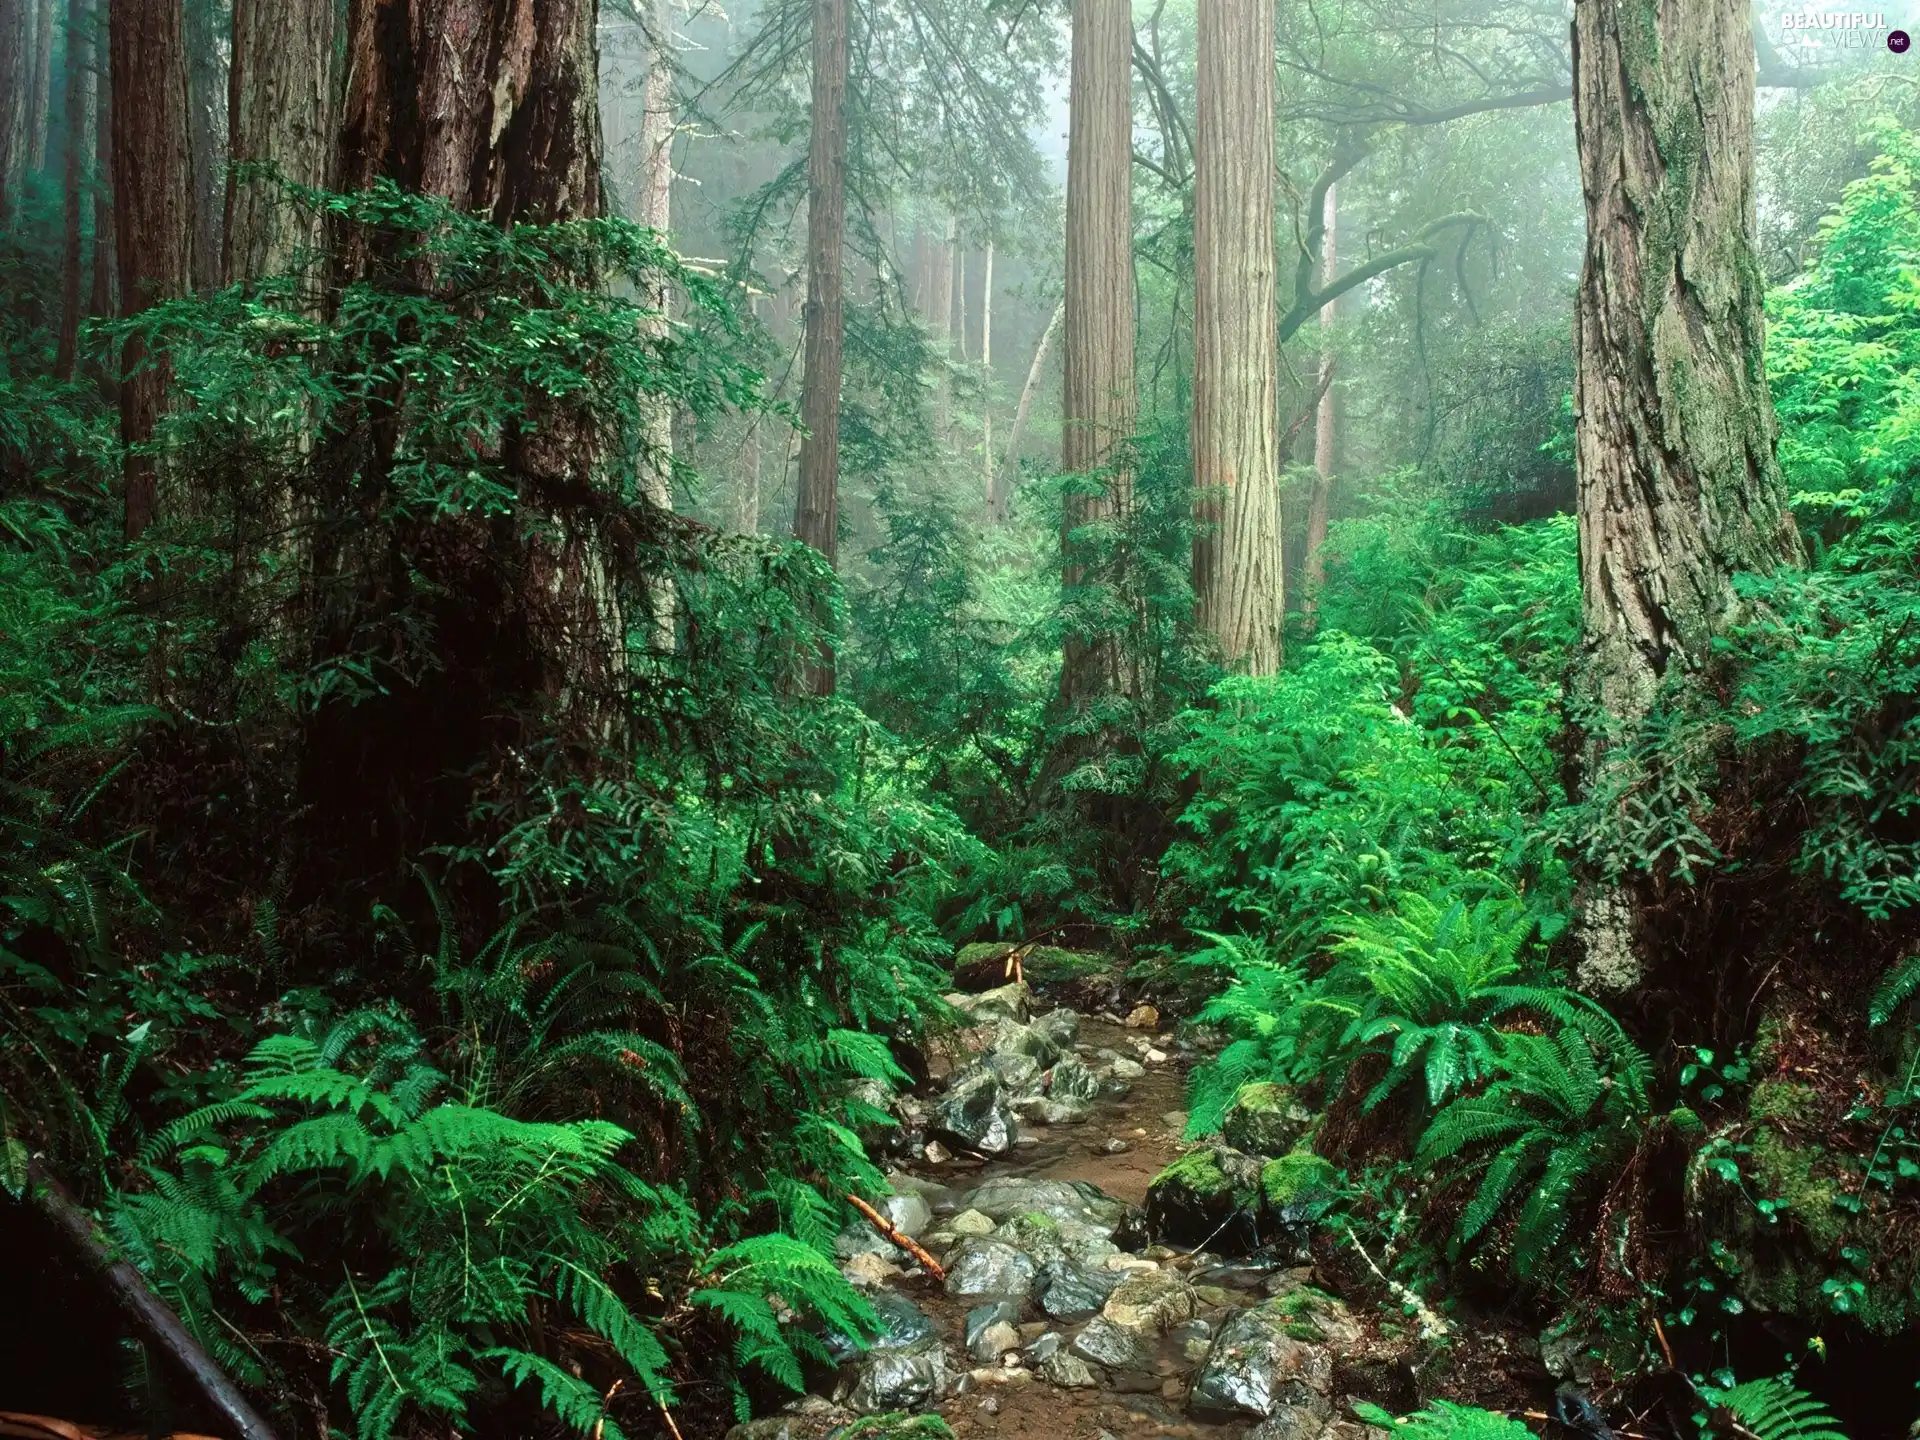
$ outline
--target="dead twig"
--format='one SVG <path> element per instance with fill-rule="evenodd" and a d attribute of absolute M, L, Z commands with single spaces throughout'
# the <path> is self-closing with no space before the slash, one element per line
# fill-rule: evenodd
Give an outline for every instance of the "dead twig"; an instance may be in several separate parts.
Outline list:
<path fill-rule="evenodd" d="M 891 1243 L 906 1251 L 937 1281 L 945 1282 L 946 1274 L 942 1265 L 927 1251 L 914 1240 L 899 1230 L 888 1219 L 869 1204 L 849 1192 L 845 1197 L 881 1235 Z"/>

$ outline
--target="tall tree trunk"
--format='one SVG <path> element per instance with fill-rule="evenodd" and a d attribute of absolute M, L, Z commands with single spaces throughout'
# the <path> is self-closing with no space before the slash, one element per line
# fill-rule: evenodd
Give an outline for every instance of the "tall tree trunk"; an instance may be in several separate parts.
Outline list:
<path fill-rule="evenodd" d="M 36 174 L 44 168 L 51 101 L 51 63 L 54 11 L 52 0 L 30 0 L 33 6 L 33 28 L 26 142 L 27 146 L 26 164 L 28 172 Z"/>
<path fill-rule="evenodd" d="M 670 0 L 652 0 L 647 30 L 648 56 L 640 138 L 641 180 L 637 222 L 664 234 L 670 230 L 674 137 L 675 133 L 673 19 Z M 651 397 L 646 406 L 646 442 L 648 453 L 640 471 L 641 489 L 647 501 L 665 513 L 673 511 L 674 408 L 664 397 Z M 675 638 L 675 591 L 665 580 L 648 587 L 652 648 L 661 654 L 672 651 Z M 656 335 L 665 331 L 671 298 L 663 281 L 648 298 L 661 317 L 653 328 Z"/>
<path fill-rule="evenodd" d="M 26 124 L 29 101 L 31 39 L 30 8 L 33 0 L 0 0 L 0 226 L 10 222 L 26 156 Z"/>
<path fill-rule="evenodd" d="M 189 0 L 183 12 L 187 30 L 193 199 L 195 232 L 193 285 L 197 291 L 212 291 L 221 283 L 228 138 L 228 74 L 216 33 L 214 7 L 210 0 Z"/>
<path fill-rule="evenodd" d="M 944 442 L 949 432 L 951 409 L 951 387 L 946 371 L 952 348 L 953 281 L 957 219 L 949 217 L 944 238 L 932 241 L 932 263 L 929 299 L 933 354 L 936 366 L 933 433 L 936 440 Z"/>
<path fill-rule="evenodd" d="M 995 389 L 992 361 L 992 335 L 994 244 L 989 240 L 984 252 L 981 305 L 981 357 L 983 388 L 982 416 L 983 498 L 991 512 L 995 459 L 993 447 L 993 401 Z"/>
<path fill-rule="evenodd" d="M 64 100 L 63 203 L 64 236 L 61 274 L 62 306 L 54 369 L 55 377 L 64 381 L 72 378 L 82 315 L 83 207 L 85 168 L 91 152 L 89 125 L 93 84 L 92 14 L 89 0 L 67 0 Z"/>
<path fill-rule="evenodd" d="M 234 0 L 232 52 L 228 107 L 231 164 L 271 166 L 291 183 L 318 189 L 327 185 L 335 136 L 335 0 Z M 257 279 L 289 270 L 300 252 L 316 250 L 321 240 L 319 217 L 291 202 L 268 180 L 229 174 L 225 194 L 223 272 L 226 283 Z"/>
<path fill-rule="evenodd" d="M 1055 309 L 1038 342 L 1010 429 L 1004 456 L 995 472 L 989 494 L 988 512 L 990 521 L 1001 524 L 1009 518 L 1012 492 L 1033 399 L 1053 340 L 1061 325 L 1065 308 L 1063 300 Z"/>
<path fill-rule="evenodd" d="M 848 0 L 813 0 L 811 131 L 808 172 L 808 288 L 805 312 L 805 347 L 801 415 L 807 433 L 801 442 L 794 534 L 834 564 L 837 558 L 839 401 L 843 356 L 842 254 L 845 211 L 846 93 L 848 70 Z M 833 694 L 835 679 L 834 654 L 824 648 L 808 667 L 809 686 L 817 695 Z"/>
<path fill-rule="evenodd" d="M 1089 547 L 1078 535 L 1086 526 L 1130 514 L 1132 482 L 1121 453 L 1136 420 L 1134 294 L 1131 211 L 1131 20 L 1128 6 L 1115 0 L 1074 0 L 1070 84 L 1064 320 L 1063 471 L 1071 476 L 1104 472 L 1104 493 L 1067 495 L 1063 515 L 1063 580 L 1069 592 L 1091 580 Z M 1105 625 L 1093 629 L 1070 626 L 1063 645 L 1062 699 L 1077 707 L 1106 692 L 1133 693 L 1137 686 L 1122 638 Z"/>
<path fill-rule="evenodd" d="M 1775 427 L 1762 366 L 1763 280 L 1754 252 L 1753 110 L 1755 57 L 1746 0 L 1648 0 L 1632 6 L 1583 2 L 1574 9 L 1575 120 L 1589 227 L 1576 316 L 1576 452 L 1584 638 L 1580 685 L 1587 715 L 1587 785 L 1603 791 L 1631 782 L 1631 742 L 1663 690 L 1680 695 L 1708 662 L 1711 643 L 1742 616 L 1731 576 L 1796 560 L 1802 555 L 1774 453 Z M 1640 897 L 1605 875 L 1584 908 L 1582 980 L 1595 990 L 1628 989 L 1642 975 Z"/>
<path fill-rule="evenodd" d="M 1278 462 L 1278 373 L 1274 219 L 1274 11 L 1271 0 L 1200 0 L 1198 12 L 1197 124 L 1195 142 L 1195 352 L 1192 442 L 1198 528 L 1192 549 L 1197 623 L 1215 640 L 1229 665 L 1255 675 L 1272 674 L 1280 665 L 1284 617 Z"/>
<path fill-rule="evenodd" d="M 1314 465 L 1315 471 L 1306 532 L 1302 608 L 1305 629 L 1310 635 L 1315 628 L 1320 595 L 1327 574 L 1323 549 L 1327 538 L 1334 485 L 1338 416 L 1336 395 L 1332 385 L 1334 361 L 1330 342 L 1338 301 L 1322 307 L 1318 316 L 1322 339 L 1318 386 L 1321 394 L 1316 409 Z M 1321 283 L 1324 288 L 1337 276 L 1338 224 L 1337 184 L 1327 186 L 1323 207 L 1323 233 L 1321 263 Z"/>
<path fill-rule="evenodd" d="M 117 250 L 114 207 L 112 199 L 112 82 L 110 61 L 97 54 L 93 68 L 93 113 L 94 167 L 92 179 L 93 211 L 93 248 L 87 313 L 94 317 L 108 317 L 116 314 Z M 104 23 L 112 0 L 96 0 L 93 32 L 104 49 L 108 38 Z"/>
<path fill-rule="evenodd" d="M 187 70 L 181 0 L 110 0 L 110 48 L 116 241 L 121 309 L 127 315 L 188 292 L 193 274 L 193 237 Z M 170 383 L 164 356 L 146 365 L 141 341 L 135 336 L 123 347 L 120 401 L 122 442 L 132 448 L 150 441 Z M 152 456 L 129 454 L 125 463 L 125 528 L 128 539 L 137 539 L 160 512 L 159 472 Z"/>

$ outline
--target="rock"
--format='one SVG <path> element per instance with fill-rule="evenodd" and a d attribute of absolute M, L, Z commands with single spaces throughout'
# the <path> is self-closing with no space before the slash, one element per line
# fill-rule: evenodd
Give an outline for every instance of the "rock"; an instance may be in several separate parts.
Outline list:
<path fill-rule="evenodd" d="M 930 1128 L 962 1147 L 990 1155 L 1004 1153 L 1013 1146 L 1018 1124 L 1003 1103 L 999 1080 L 991 1069 L 983 1065 L 972 1065 L 956 1073 L 930 1118 Z"/>
<path fill-rule="evenodd" d="M 1039 1137 L 1026 1133 L 1021 1133 L 1016 1136 L 1014 1143 L 1016 1149 L 1030 1149 L 1038 1147 L 1042 1143 Z"/>
<path fill-rule="evenodd" d="M 983 1063 L 994 1071 L 1005 1093 L 1012 1096 L 1036 1095 L 1040 1093 L 1042 1068 L 1038 1060 L 1029 1054 L 1009 1052 L 994 1052 L 983 1057 Z"/>
<path fill-rule="evenodd" d="M 972 1308 L 966 1315 L 963 1328 L 964 1342 L 971 1349 L 981 1334 L 994 1326 L 1003 1325 L 1013 1328 L 1017 1326 L 1024 1307 L 1022 1298 L 1000 1298 Z"/>
<path fill-rule="evenodd" d="M 1221 1132 L 1228 1144 L 1247 1153 L 1269 1156 L 1281 1156 L 1290 1152 L 1312 1123 L 1313 1113 L 1297 1099 L 1291 1087 L 1271 1082 L 1255 1082 L 1240 1086 L 1222 1117 Z"/>
<path fill-rule="evenodd" d="M 964 1207 L 978 1210 L 1000 1222 L 1022 1214 L 1040 1213 L 1056 1220 L 1079 1220 L 1110 1232 L 1129 1208 L 1085 1183 L 1003 1176 L 985 1181 L 960 1199 Z"/>
<path fill-rule="evenodd" d="M 1176 1325 L 1193 1317 L 1197 1307 L 1192 1289 L 1182 1277 L 1166 1270 L 1127 1277 L 1108 1297 L 1101 1311 L 1104 1318 L 1128 1329 L 1155 1336 L 1163 1334 Z"/>
<path fill-rule="evenodd" d="M 1085 1360 L 1070 1352 L 1062 1351 L 1046 1357 L 1038 1366 L 1038 1373 L 1041 1378 L 1061 1388 L 1072 1389 L 1096 1388 L 1099 1383 L 1094 1373 Z"/>
<path fill-rule="evenodd" d="M 968 1372 L 965 1378 L 972 1386 L 1002 1386 L 1030 1384 L 1034 1375 L 1023 1367 L 1005 1365 L 977 1368 Z"/>
<path fill-rule="evenodd" d="M 916 1238 L 932 1223 L 933 1211 L 927 1199 L 917 1193 L 897 1193 L 882 1200 L 875 1206 L 900 1233 Z"/>
<path fill-rule="evenodd" d="M 975 1359 L 985 1363 L 996 1361 L 1005 1353 L 1020 1349 L 1020 1337 L 1015 1326 L 1004 1321 L 999 1321 L 980 1330 L 969 1343 L 969 1352 Z"/>
<path fill-rule="evenodd" d="M 1116 1057 L 1109 1065 L 1109 1072 L 1114 1078 L 1124 1081 L 1137 1081 L 1145 1076 L 1145 1068 L 1139 1062 L 1125 1057 Z"/>
<path fill-rule="evenodd" d="M 1317 1404 L 1281 1405 L 1248 1433 L 1246 1440 L 1316 1440 L 1327 1428 L 1332 1406 L 1322 1402 Z"/>
<path fill-rule="evenodd" d="M 1031 1022 L 1033 1028 L 1039 1031 L 1063 1050 L 1074 1042 L 1078 1034 L 1081 1021 L 1080 1015 L 1070 1008 L 1059 1006 Z"/>
<path fill-rule="evenodd" d="M 809 1396 L 798 1402 L 786 1413 L 737 1424 L 727 1431 L 725 1440 L 823 1440 L 850 1424 L 858 1417 L 852 1412 L 816 1396 Z"/>
<path fill-rule="evenodd" d="M 1177 1402 L 1183 1399 L 1188 1391 L 1185 1382 L 1176 1377 L 1170 1377 L 1160 1383 L 1159 1392 L 1162 1397 L 1168 1400 Z"/>
<path fill-rule="evenodd" d="M 1142 1060 L 1148 1064 L 1163 1064 L 1169 1059 L 1165 1052 L 1156 1047 L 1150 1047 L 1142 1053 Z"/>
<path fill-rule="evenodd" d="M 899 1266 L 890 1262 L 881 1254 L 869 1251 L 856 1255 L 842 1264 L 843 1273 L 851 1283 L 862 1288 L 876 1289 L 884 1285 L 887 1280 L 900 1276 L 903 1272 Z"/>
<path fill-rule="evenodd" d="M 1099 1095 L 1100 1079 L 1076 1055 L 1064 1055 L 1045 1075 L 1047 1094 L 1056 1100 L 1074 1099 L 1090 1102 Z"/>
<path fill-rule="evenodd" d="M 1023 982 L 1016 982 L 976 994 L 948 994 L 945 1000 L 975 1024 L 996 1020 L 1006 1020 L 1023 1024 L 1030 1015 L 1031 994 Z"/>
<path fill-rule="evenodd" d="M 1141 1337 L 1135 1332 L 1117 1325 L 1104 1317 L 1095 1316 L 1072 1341 L 1070 1348 L 1073 1353 L 1111 1370 L 1141 1370 L 1151 1362 Z"/>
<path fill-rule="evenodd" d="M 995 1229 L 995 1221 L 988 1215 L 976 1209 L 968 1208 L 955 1215 L 946 1227 L 958 1236 L 978 1236 L 990 1234 Z"/>
<path fill-rule="evenodd" d="M 895 1098 L 892 1089 L 885 1082 L 871 1078 L 858 1078 L 846 1086 L 846 1098 L 855 1103 L 857 1110 L 854 1127 L 870 1152 L 882 1148 L 899 1129 L 894 1116 Z"/>
<path fill-rule="evenodd" d="M 1037 1123 L 1050 1127 L 1084 1124 L 1091 1114 L 1091 1104 L 1081 1099 L 1048 1097 L 1041 1101 L 1036 1114 Z"/>
<path fill-rule="evenodd" d="M 885 1260 L 894 1261 L 903 1258 L 904 1253 L 876 1231 L 863 1219 L 855 1219 L 840 1231 L 834 1241 L 835 1255 L 844 1260 L 870 1253 L 876 1254 Z"/>
<path fill-rule="evenodd" d="M 1149 1188 L 1146 1211 L 1148 1229 L 1156 1240 L 1182 1246 L 1205 1245 L 1221 1253 L 1246 1254 L 1261 1243 L 1260 1215 L 1259 1160 L 1223 1146 L 1194 1149 L 1159 1173 Z"/>
<path fill-rule="evenodd" d="M 1034 1338 L 1025 1348 L 1024 1352 L 1030 1362 L 1037 1365 L 1060 1351 L 1066 1342 L 1059 1332 L 1049 1330 Z"/>
<path fill-rule="evenodd" d="M 1163 1112 L 1159 1119 L 1177 1136 L 1184 1136 L 1189 1120 L 1189 1112 L 1181 1110 Z"/>
<path fill-rule="evenodd" d="M 1043 1033 L 1031 1027 L 1009 1020 L 1001 1020 L 996 1026 L 988 1048 L 992 1053 L 1002 1055 L 1021 1055 L 1033 1058 L 1041 1067 L 1052 1066 L 1060 1057 L 1060 1047 Z"/>
<path fill-rule="evenodd" d="M 1100 1310 L 1125 1277 L 1121 1271 L 1089 1268 L 1064 1257 L 1047 1265 L 1042 1277 L 1041 1305 L 1046 1314 L 1057 1320 L 1077 1319 Z"/>
<path fill-rule="evenodd" d="M 1273 1301 L 1237 1313 L 1225 1322 L 1194 1384 L 1189 1403 L 1194 1411 L 1205 1414 L 1243 1414 L 1265 1419 L 1286 1407 L 1320 1407 L 1323 1421 L 1331 1415 L 1332 1356 L 1326 1347 L 1297 1339 L 1290 1333 L 1298 1322 L 1283 1301 Z"/>
<path fill-rule="evenodd" d="M 1128 1141 L 1115 1137 L 1110 1137 L 1089 1147 L 1095 1154 L 1116 1155 L 1129 1152 L 1132 1147 Z"/>
<path fill-rule="evenodd" d="M 883 1289 L 869 1298 L 880 1324 L 879 1332 L 865 1345 L 868 1351 L 908 1348 L 936 1335 L 934 1323 L 917 1305 L 892 1291 Z M 856 1358 L 863 1348 L 845 1335 L 830 1332 L 825 1340 L 828 1350 L 835 1360 L 843 1362 Z"/>
<path fill-rule="evenodd" d="M 1160 1022 L 1160 1016 L 1156 1007 L 1148 1004 L 1140 1004 L 1127 1014 L 1124 1024 L 1128 1029 L 1157 1030 Z"/>
<path fill-rule="evenodd" d="M 875 1352 L 867 1359 L 849 1397 L 849 1406 L 859 1413 L 870 1414 L 910 1410 L 933 1403 L 944 1395 L 954 1375 L 945 1349 L 936 1337 L 906 1347 Z"/>
<path fill-rule="evenodd" d="M 929 1141 L 923 1153 L 926 1161 L 931 1164 L 944 1164 L 952 1158 L 949 1151 L 937 1141 Z"/>
<path fill-rule="evenodd" d="M 1025 1297 L 1032 1287 L 1037 1271 L 1032 1259 L 1009 1244 L 989 1238 L 970 1238 L 963 1241 L 947 1266 L 946 1292 L 957 1297 L 976 1296 Z"/>
<path fill-rule="evenodd" d="M 897 1169 L 889 1169 L 884 1176 L 891 1192 L 899 1195 L 916 1194 L 925 1200 L 934 1214 L 950 1213 L 955 1208 L 950 1188 L 941 1182 L 929 1180 Z"/>

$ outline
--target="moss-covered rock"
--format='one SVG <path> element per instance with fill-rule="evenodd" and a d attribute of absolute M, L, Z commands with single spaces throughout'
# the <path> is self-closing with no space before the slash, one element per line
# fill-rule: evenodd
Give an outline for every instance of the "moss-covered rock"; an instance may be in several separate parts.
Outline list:
<path fill-rule="evenodd" d="M 1254 1082 L 1240 1087 L 1222 1116 L 1222 1135 L 1230 1146 L 1249 1153 L 1266 1156 L 1279 1156 L 1290 1152 L 1312 1123 L 1313 1113 L 1299 1101 L 1291 1087 L 1271 1082 Z"/>
<path fill-rule="evenodd" d="M 1155 1242 L 1183 1246 L 1202 1246 L 1221 1254 L 1245 1253 L 1260 1244 L 1260 1160 L 1226 1146 L 1212 1146 L 1188 1152 L 1157 1175 L 1149 1189 L 1146 1206 L 1147 1229 Z"/>
<path fill-rule="evenodd" d="M 1260 1180 L 1262 1196 L 1269 1210 L 1278 1216 L 1307 1207 L 1324 1205 L 1340 1173 L 1332 1163 L 1308 1150 L 1297 1150 L 1267 1162 L 1262 1168 Z"/>

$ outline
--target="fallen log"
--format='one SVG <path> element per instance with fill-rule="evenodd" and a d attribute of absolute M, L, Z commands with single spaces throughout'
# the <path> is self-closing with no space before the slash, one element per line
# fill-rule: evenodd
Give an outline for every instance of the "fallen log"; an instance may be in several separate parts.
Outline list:
<path fill-rule="evenodd" d="M 84 1273 L 101 1287 L 134 1334 L 169 1360 L 182 1379 L 194 1388 L 212 1411 L 223 1420 L 232 1440 L 277 1440 L 272 1428 L 256 1411 L 231 1378 L 214 1364 L 169 1306 L 154 1293 L 138 1270 L 116 1256 L 98 1234 L 92 1219 L 60 1181 L 36 1162 L 29 1162 L 27 1199 L 74 1255 Z"/>

